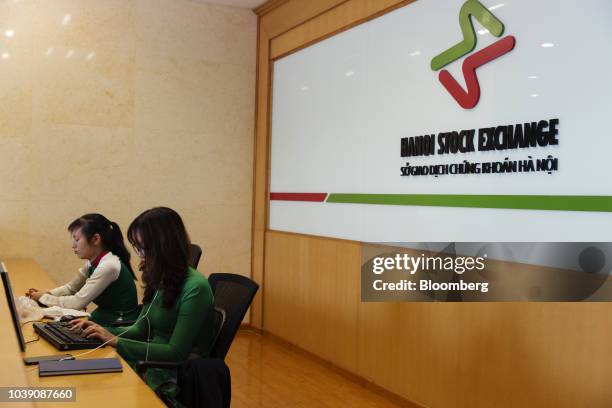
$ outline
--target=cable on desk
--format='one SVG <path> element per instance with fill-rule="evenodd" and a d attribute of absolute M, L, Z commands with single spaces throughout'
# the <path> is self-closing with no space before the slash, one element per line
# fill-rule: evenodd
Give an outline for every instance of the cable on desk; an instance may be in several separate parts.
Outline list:
<path fill-rule="evenodd" d="M 24 342 L 24 344 L 27 344 L 38 341 L 40 338 L 40 336 L 39 336 L 35 339 Z"/>
<path fill-rule="evenodd" d="M 23 328 L 25 324 L 36 322 L 42 322 L 42 320 L 40 319 L 38 320 L 32 320 L 21 323 L 21 327 Z"/>
<path fill-rule="evenodd" d="M 29 323 L 39 322 L 43 321 L 39 319 L 40 320 L 33 320 L 27 321 L 23 323 L 21 323 L 21 328 L 25 327 L 23 326 Z M 24 345 L 27 344 L 38 341 L 40 338 L 40 336 L 39 336 L 35 339 L 24 342 Z"/>

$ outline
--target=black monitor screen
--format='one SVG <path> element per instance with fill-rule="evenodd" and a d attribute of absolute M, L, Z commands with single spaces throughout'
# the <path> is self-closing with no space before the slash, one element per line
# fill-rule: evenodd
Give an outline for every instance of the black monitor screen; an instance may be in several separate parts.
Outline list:
<path fill-rule="evenodd" d="M 10 310 L 16 335 L 18 339 L 20 346 L 21 352 L 25 351 L 25 344 L 23 336 L 21 329 L 20 322 L 14 300 L 8 274 L 4 265 L 4 263 L 0 263 L 0 272 L 8 306 Z"/>

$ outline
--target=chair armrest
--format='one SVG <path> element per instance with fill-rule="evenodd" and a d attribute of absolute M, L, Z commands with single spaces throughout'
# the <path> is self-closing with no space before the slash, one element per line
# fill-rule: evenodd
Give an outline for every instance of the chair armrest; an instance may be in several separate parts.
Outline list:
<path fill-rule="evenodd" d="M 149 361 L 138 361 L 136 364 L 136 370 L 139 375 L 143 374 L 145 372 L 150 368 L 175 369 L 179 367 L 179 363 L 173 362 Z"/>
<path fill-rule="evenodd" d="M 122 327 L 131 326 L 137 321 L 135 320 L 125 320 L 121 321 L 115 321 L 110 324 L 110 327 Z"/>

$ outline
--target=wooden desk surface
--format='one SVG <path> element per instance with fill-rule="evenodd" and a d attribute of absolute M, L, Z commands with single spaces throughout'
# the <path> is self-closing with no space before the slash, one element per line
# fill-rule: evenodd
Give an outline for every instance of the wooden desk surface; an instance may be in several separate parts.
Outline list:
<path fill-rule="evenodd" d="M 65 376 L 47 377 L 38 377 L 38 366 L 25 366 L 22 357 L 60 354 L 62 353 L 42 338 L 35 342 L 27 344 L 25 353 L 20 353 L 9 312 L 4 299 L 0 299 L 0 365 L 0 386 L 61 387 L 76 387 L 76 402 L 27 404 L 20 402 L 19 407 L 37 406 L 50 407 L 62 406 L 95 408 L 96 407 L 112 408 L 127 407 L 166 407 L 155 394 L 137 375 L 119 355 L 113 347 L 105 347 L 94 351 L 81 358 L 105 358 L 116 357 L 120 359 L 123 367 L 123 373 L 111 373 Z M 6 260 L 5 264 L 10 278 L 14 296 L 19 297 L 29 288 L 49 289 L 56 286 L 41 267 L 36 262 L 29 260 Z M 30 322 L 23 327 L 23 334 L 26 342 L 37 337 Z M 74 350 L 67 352 L 75 356 L 89 350 Z M 0 407 L 8 405 L 0 402 Z"/>

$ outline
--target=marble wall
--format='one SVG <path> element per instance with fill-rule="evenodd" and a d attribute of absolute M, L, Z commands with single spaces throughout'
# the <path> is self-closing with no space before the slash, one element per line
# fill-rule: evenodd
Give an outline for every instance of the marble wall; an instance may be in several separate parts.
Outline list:
<path fill-rule="evenodd" d="M 206 274 L 221 271 L 250 275 L 253 136 L 255 92 L 256 16 L 249 10 L 205 4 L 189 0 L 0 0 L 0 258 L 33 258 L 43 266 L 58 283 L 67 280 L 81 263 L 72 253 L 67 224 L 85 212 L 99 212 L 119 223 L 124 232 L 132 219 L 146 208 L 161 205 L 173 207 L 183 216 L 192 239 L 203 247 L 204 253 L 199 269 Z"/>

